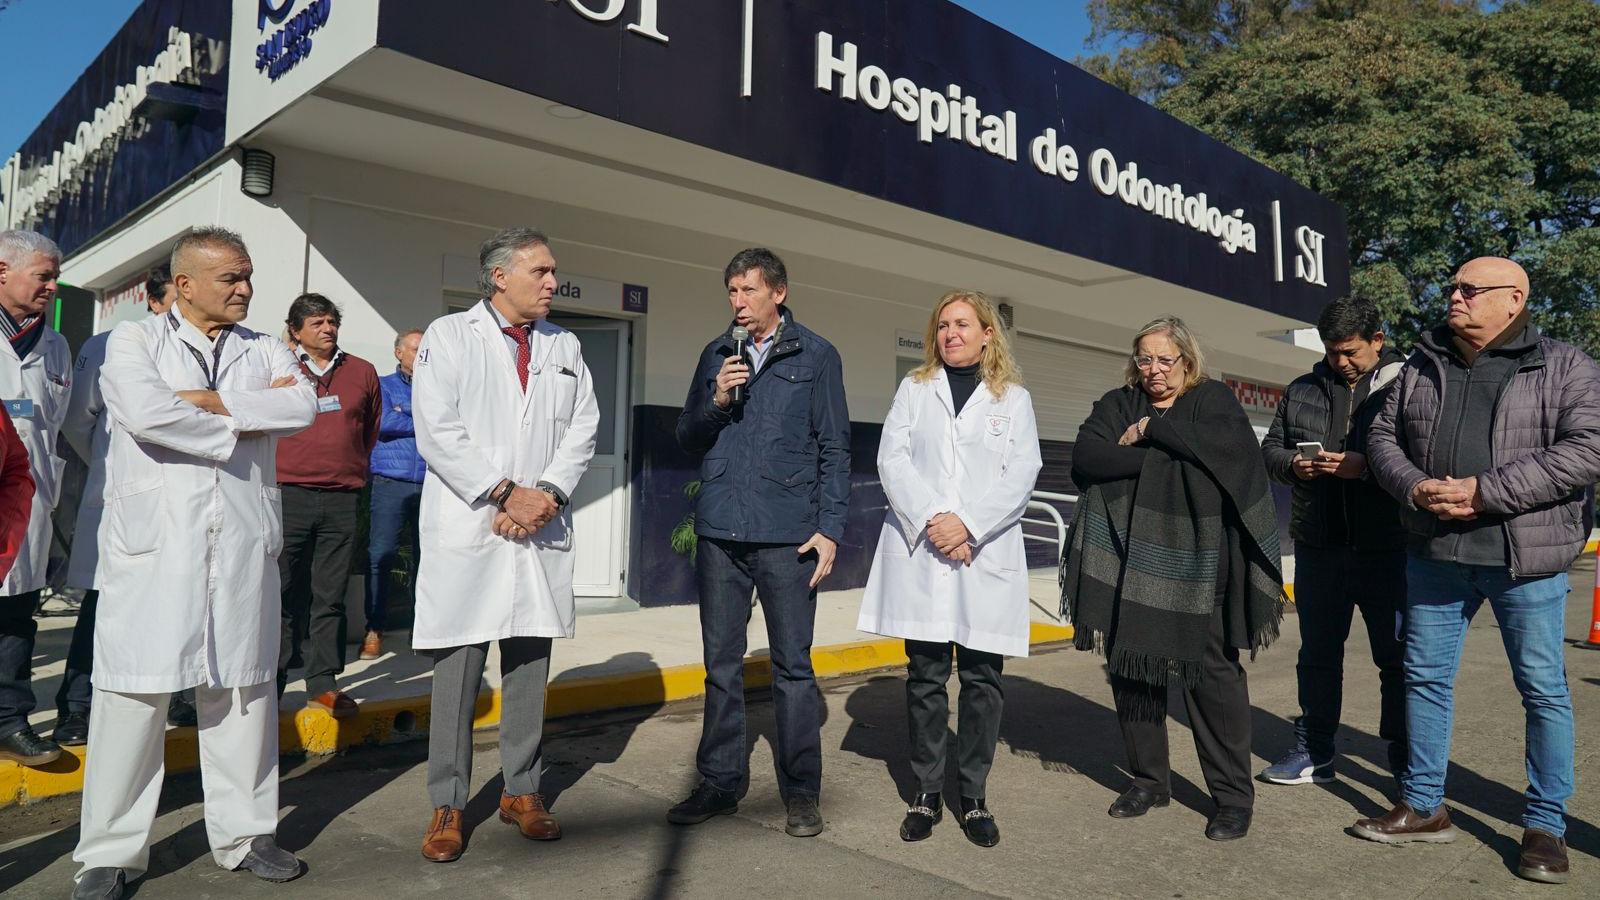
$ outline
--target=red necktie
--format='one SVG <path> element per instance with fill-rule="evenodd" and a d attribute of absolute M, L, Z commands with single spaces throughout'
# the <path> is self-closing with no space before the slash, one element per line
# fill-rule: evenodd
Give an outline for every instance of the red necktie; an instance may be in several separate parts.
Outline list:
<path fill-rule="evenodd" d="M 523 392 L 527 389 L 531 356 L 530 339 L 527 330 L 524 326 L 507 326 L 501 330 L 516 342 L 516 365 Z"/>

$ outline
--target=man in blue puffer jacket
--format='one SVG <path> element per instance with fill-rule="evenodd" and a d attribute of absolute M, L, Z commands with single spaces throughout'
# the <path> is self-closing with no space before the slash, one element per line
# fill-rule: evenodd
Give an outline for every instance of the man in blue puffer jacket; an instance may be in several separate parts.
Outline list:
<path fill-rule="evenodd" d="M 796 321 L 787 304 L 787 273 L 781 260 L 769 250 L 754 248 L 737 253 L 723 274 L 735 322 L 703 350 L 675 434 L 686 452 L 701 457 L 701 487 L 695 499 L 696 569 L 706 675 L 705 713 L 697 766 L 703 781 L 688 798 L 667 813 L 673 824 L 695 824 L 737 810 L 737 790 L 749 769 L 742 675 L 752 590 L 762 602 L 770 641 L 776 726 L 775 749 L 789 835 L 814 836 L 824 830 L 819 804 L 821 781 L 820 705 L 810 656 L 819 583 L 832 568 L 837 546 L 844 534 L 850 484 L 849 424 L 840 355 L 830 343 Z M 738 353 L 732 336 L 735 326 L 747 333 L 743 354 Z"/>
<path fill-rule="evenodd" d="M 379 378 L 383 405 L 378 441 L 370 455 L 371 495 L 369 534 L 369 557 L 365 596 L 366 632 L 359 658 L 376 659 L 382 654 L 381 637 L 386 621 L 389 574 L 397 560 L 402 534 L 415 534 L 425 465 L 417 450 L 412 415 L 412 368 L 423 332 L 415 328 L 397 335 L 394 350 L 398 365 L 395 373 Z"/>

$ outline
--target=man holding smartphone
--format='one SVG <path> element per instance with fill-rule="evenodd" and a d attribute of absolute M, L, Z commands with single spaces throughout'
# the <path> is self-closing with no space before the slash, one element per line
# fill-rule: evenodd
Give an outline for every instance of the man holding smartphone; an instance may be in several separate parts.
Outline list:
<path fill-rule="evenodd" d="M 1295 551 L 1295 603 L 1302 641 L 1297 667 L 1301 713 L 1295 721 L 1295 746 L 1261 774 L 1262 780 L 1277 784 L 1323 783 L 1334 780 L 1335 738 L 1341 717 L 1343 658 L 1355 608 L 1362 609 L 1373 660 L 1380 670 L 1381 709 L 1380 736 L 1388 740 L 1390 769 L 1398 779 L 1406 760 L 1405 706 L 1399 619 L 1406 595 L 1405 533 L 1397 502 L 1367 475 L 1366 435 L 1405 359 L 1386 343 L 1378 312 L 1372 304 L 1346 297 L 1326 306 L 1317 325 L 1327 356 L 1287 388 L 1262 448 L 1269 476 L 1293 488 L 1291 530 Z"/>

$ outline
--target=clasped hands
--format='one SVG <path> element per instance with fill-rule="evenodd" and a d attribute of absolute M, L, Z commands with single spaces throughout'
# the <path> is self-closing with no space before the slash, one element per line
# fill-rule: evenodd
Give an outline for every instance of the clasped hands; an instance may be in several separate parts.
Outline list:
<path fill-rule="evenodd" d="M 1410 495 L 1414 505 L 1435 515 L 1442 520 L 1473 520 L 1484 508 L 1477 477 L 1460 479 L 1449 477 L 1442 479 L 1427 479 L 1417 484 Z"/>
<path fill-rule="evenodd" d="M 523 540 L 541 529 L 559 514 L 560 508 L 553 496 L 542 489 L 517 486 L 513 488 L 502 510 L 495 514 L 492 529 L 494 534 L 509 540 Z"/>
<path fill-rule="evenodd" d="M 930 519 L 926 526 L 926 532 L 930 541 L 941 554 L 953 561 L 967 565 L 971 564 L 973 548 L 968 542 L 971 536 L 963 521 L 955 513 L 941 512 Z"/>

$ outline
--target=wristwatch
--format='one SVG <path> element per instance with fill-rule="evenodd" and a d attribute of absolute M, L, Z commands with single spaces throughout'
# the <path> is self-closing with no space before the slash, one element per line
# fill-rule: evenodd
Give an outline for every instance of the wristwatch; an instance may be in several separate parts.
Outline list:
<path fill-rule="evenodd" d="M 567 500 L 563 498 L 558 490 L 549 484 L 540 483 L 536 485 L 537 489 L 546 492 L 555 502 L 558 510 L 564 509 L 567 504 Z"/>

